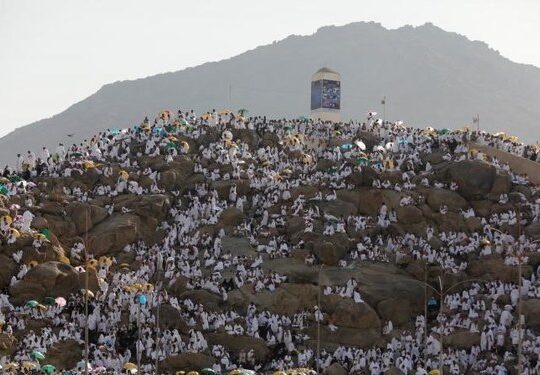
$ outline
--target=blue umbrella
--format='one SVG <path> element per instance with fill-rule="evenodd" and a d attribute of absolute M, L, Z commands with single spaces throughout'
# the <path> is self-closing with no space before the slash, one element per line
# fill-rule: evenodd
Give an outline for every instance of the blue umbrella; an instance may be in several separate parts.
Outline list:
<path fill-rule="evenodd" d="M 138 296 L 138 300 L 139 304 L 144 305 L 146 305 L 147 301 L 147 297 L 144 295 L 142 294 Z"/>
<path fill-rule="evenodd" d="M 341 150 L 351 150 L 353 146 L 352 144 L 348 143 L 344 144 L 343 143 L 340 147 Z"/>

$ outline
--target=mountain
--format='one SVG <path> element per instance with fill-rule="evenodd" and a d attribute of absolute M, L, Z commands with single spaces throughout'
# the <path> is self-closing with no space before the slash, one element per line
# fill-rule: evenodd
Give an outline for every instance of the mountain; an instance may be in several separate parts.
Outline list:
<path fill-rule="evenodd" d="M 290 117 L 309 114 L 309 78 L 320 67 L 326 65 L 342 74 L 342 115 L 344 119 L 363 117 L 370 110 L 381 111 L 380 99 L 387 97 L 387 119 L 400 119 L 417 126 L 460 127 L 471 123 L 471 118 L 479 112 L 482 128 L 491 131 L 506 131 L 533 142 L 540 117 L 540 68 L 512 62 L 482 42 L 472 41 L 458 34 L 447 32 L 431 24 L 416 27 L 408 26 L 389 31 L 377 23 L 353 23 L 348 25 L 323 27 L 310 36 L 290 36 L 281 41 L 259 47 L 229 59 L 136 80 L 107 84 L 94 94 L 49 119 L 44 119 L 20 128 L 0 139 L 0 161 L 13 164 L 17 152 L 23 152 L 28 148 L 38 150 L 44 145 L 51 147 L 60 141 L 73 143 L 106 128 L 131 126 L 139 123 L 145 115 L 152 115 L 163 109 L 194 109 L 200 112 L 215 108 L 248 108 L 251 115 L 284 116 Z M 66 138 L 71 133 L 76 135 L 72 138 Z"/>

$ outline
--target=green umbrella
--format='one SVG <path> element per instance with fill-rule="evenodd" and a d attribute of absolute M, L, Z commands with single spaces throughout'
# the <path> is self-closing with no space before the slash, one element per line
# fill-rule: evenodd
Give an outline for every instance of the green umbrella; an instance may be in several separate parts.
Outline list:
<path fill-rule="evenodd" d="M 26 306 L 33 308 L 37 307 L 39 304 L 40 303 L 35 300 L 29 300 L 26 304 Z"/>
<path fill-rule="evenodd" d="M 49 364 L 42 366 L 42 368 L 41 368 L 45 373 L 50 374 L 54 373 L 56 371 L 56 367 L 52 365 Z"/>
<path fill-rule="evenodd" d="M 445 128 L 437 130 L 437 133 L 440 135 L 445 135 L 451 132 L 451 130 L 447 128 Z"/>
<path fill-rule="evenodd" d="M 9 177 L 9 180 L 13 183 L 22 181 L 22 178 L 20 176 L 16 175 L 13 175 Z"/>
<path fill-rule="evenodd" d="M 45 355 L 41 352 L 36 350 L 31 353 L 31 355 L 32 359 L 40 361 L 44 359 L 45 359 Z"/>
<path fill-rule="evenodd" d="M 55 298 L 49 296 L 44 298 L 44 304 L 48 306 L 52 306 L 56 304 Z"/>
<path fill-rule="evenodd" d="M 368 159 L 364 157 L 360 157 L 355 160 L 357 164 L 368 164 L 369 162 L 369 160 Z"/>
<path fill-rule="evenodd" d="M 49 240 L 51 240 L 51 234 L 50 229 L 46 228 L 44 228 L 39 232 L 42 234 Z"/>
<path fill-rule="evenodd" d="M 174 149 L 178 148 L 177 147 L 177 146 L 174 142 L 170 142 L 166 144 L 165 149 L 168 150 L 175 148 Z"/>
<path fill-rule="evenodd" d="M 250 112 L 247 109 L 243 108 L 238 110 L 238 114 L 241 116 L 246 116 L 244 115 Z"/>
<path fill-rule="evenodd" d="M 2 194 L 7 195 L 8 191 L 7 187 L 4 185 L 0 185 L 0 194 Z"/>
<path fill-rule="evenodd" d="M 216 374 L 214 370 L 210 368 L 206 368 L 202 369 L 200 374 L 203 375 L 212 375 Z"/>

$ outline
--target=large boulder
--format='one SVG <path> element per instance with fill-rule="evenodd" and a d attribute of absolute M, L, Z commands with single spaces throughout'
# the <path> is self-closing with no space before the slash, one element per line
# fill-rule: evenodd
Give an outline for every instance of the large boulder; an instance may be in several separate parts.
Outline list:
<path fill-rule="evenodd" d="M 455 331 L 449 335 L 444 338 L 444 345 L 454 347 L 461 349 L 470 349 L 471 347 L 480 345 L 480 333 L 475 333 L 468 331 Z"/>
<path fill-rule="evenodd" d="M 380 329 L 381 325 L 380 319 L 374 309 L 366 303 L 356 303 L 350 298 L 344 298 L 337 295 L 331 295 L 327 296 L 324 296 L 321 300 L 322 311 L 331 315 L 329 320 L 339 327 L 344 327 L 360 329 Z"/>
<path fill-rule="evenodd" d="M 273 313 L 292 316 L 298 311 L 312 309 L 317 303 L 318 288 L 314 285 L 283 283 L 274 292 L 266 291 L 255 293 L 250 285 L 246 285 L 229 293 L 228 303 L 232 306 L 244 311 L 251 302 L 255 303 L 258 308 L 262 310 L 268 310 Z"/>
<path fill-rule="evenodd" d="M 47 262 L 38 265 L 28 271 L 24 277 L 10 288 L 11 297 L 12 302 L 16 304 L 22 304 L 30 300 L 41 300 L 46 297 L 56 297 L 60 296 L 67 297 L 73 293 L 78 293 L 85 285 L 85 273 L 80 273 L 71 266 L 60 262 Z M 89 268 L 89 289 L 94 290 L 98 289 L 98 282 L 96 273 L 93 268 Z"/>
<path fill-rule="evenodd" d="M 160 307 L 160 327 L 163 329 L 177 329 L 180 333 L 184 334 L 188 334 L 189 330 L 187 323 L 182 317 L 179 311 L 170 304 L 162 304 Z"/>
<path fill-rule="evenodd" d="M 17 349 L 17 340 L 15 336 L 11 334 L 5 333 L 0 333 L 0 355 L 3 357 L 12 355 Z"/>
<path fill-rule="evenodd" d="M 356 269 L 348 269 L 324 267 L 321 272 L 321 281 L 322 285 L 344 285 L 350 278 L 354 277 L 357 281 L 361 296 L 369 306 L 372 306 L 383 319 L 399 322 L 407 322 L 414 317 L 415 314 L 423 311 L 424 301 L 424 287 L 422 283 L 412 278 L 405 272 L 393 265 L 387 264 L 373 264 L 367 263 Z M 395 312 L 391 311 L 395 308 Z"/>
<path fill-rule="evenodd" d="M 75 340 L 69 339 L 71 340 L 60 341 L 51 346 L 47 351 L 46 356 L 46 363 L 54 365 L 57 369 L 70 368 L 74 368 L 77 364 L 83 357 L 83 350 L 84 346 Z"/>
<path fill-rule="evenodd" d="M 348 238 L 340 233 L 335 235 L 326 237 L 322 237 L 319 241 L 313 241 L 313 252 L 318 258 L 321 262 L 327 265 L 337 265 L 338 261 L 346 254 L 348 247 Z"/>
<path fill-rule="evenodd" d="M 490 192 L 493 195 L 497 197 L 502 194 L 508 194 L 510 191 L 512 187 L 512 179 L 510 175 L 506 173 L 498 173 L 495 178 L 494 181 L 493 185 Z"/>
<path fill-rule="evenodd" d="M 251 245 L 248 239 L 244 237 L 224 237 L 222 240 L 222 248 L 223 252 L 232 254 L 234 256 L 248 256 L 248 257 L 256 255 L 255 251 Z"/>
<path fill-rule="evenodd" d="M 397 219 L 398 217 L 398 222 L 406 224 L 416 224 L 425 221 L 423 214 L 421 210 L 415 206 L 405 206 L 396 208 Z"/>
<path fill-rule="evenodd" d="M 431 189 L 427 194 L 427 202 L 431 209 L 438 212 L 441 205 L 445 205 L 452 211 L 457 212 L 461 209 L 462 210 L 466 210 L 469 206 L 468 202 L 461 196 L 457 193 L 453 191 L 444 189 Z"/>
<path fill-rule="evenodd" d="M 71 202 L 66 209 L 70 219 L 75 224 L 76 232 L 79 235 L 88 231 L 95 225 L 99 223 L 104 220 L 107 216 L 107 211 L 105 208 L 89 204 L 86 204 L 78 202 Z"/>
<path fill-rule="evenodd" d="M 347 370 L 337 363 L 337 362 L 332 364 L 323 371 L 323 375 L 347 375 Z"/>
<path fill-rule="evenodd" d="M 247 353 L 250 349 L 254 351 L 256 360 L 259 362 L 264 362 L 270 354 L 270 350 L 263 339 L 242 335 L 244 336 L 236 335 L 233 336 L 226 333 L 209 333 L 206 337 L 209 345 L 222 345 L 230 353 L 237 356 L 242 350 Z"/>
<path fill-rule="evenodd" d="M 245 217 L 243 213 L 238 209 L 234 207 L 229 207 L 221 212 L 220 219 L 221 222 L 226 226 L 236 226 L 240 224 L 241 224 Z"/>
<path fill-rule="evenodd" d="M 202 353 L 195 353 L 188 352 L 170 356 L 163 361 L 162 361 L 160 366 L 160 370 L 164 371 L 169 374 L 174 374 L 178 371 L 199 371 L 204 368 L 209 368 L 215 363 L 215 359 L 213 357 L 206 355 Z"/>
<path fill-rule="evenodd" d="M 321 201 L 318 205 L 322 212 L 338 217 L 338 218 L 343 217 L 347 217 L 351 215 L 357 215 L 357 208 L 355 204 L 337 199 L 330 201 Z"/>
<path fill-rule="evenodd" d="M 464 197 L 469 200 L 474 199 L 480 199 L 490 193 L 496 177 L 496 170 L 494 166 L 482 161 L 476 160 L 466 160 L 450 164 L 448 168 L 448 172 L 450 179 L 456 182 L 459 187 L 458 192 Z"/>
<path fill-rule="evenodd" d="M 540 299 L 531 299 L 527 300 L 524 300 L 522 303 L 523 314 L 525 315 L 525 321 L 527 325 L 536 328 L 540 328 Z"/>
<path fill-rule="evenodd" d="M 164 194 L 160 194 L 144 195 L 140 196 L 131 194 L 121 195 L 114 198 L 115 211 L 120 212 L 125 208 L 142 217 L 151 217 L 160 220 L 164 219 L 168 213 L 171 204 L 168 196 Z"/>
<path fill-rule="evenodd" d="M 526 234 L 536 240 L 540 239 L 540 223 L 535 223 L 528 225 L 525 229 Z"/>
<path fill-rule="evenodd" d="M 318 272 L 318 268 L 306 265 L 303 260 L 295 258 L 277 258 L 264 261 L 262 268 L 268 272 L 276 272 L 281 275 L 287 276 L 287 281 L 291 283 L 298 283 L 300 284 L 317 283 Z"/>
<path fill-rule="evenodd" d="M 376 308 L 382 319 L 386 321 L 392 321 L 395 326 L 401 326 L 408 323 L 411 316 L 413 315 L 411 305 L 409 299 L 405 298 L 389 298 L 381 301 L 377 304 Z"/>
<path fill-rule="evenodd" d="M 490 280 L 501 280 L 505 282 L 515 282 L 518 278 L 518 268 L 514 266 L 506 265 L 503 259 L 496 256 L 492 256 L 488 257 L 483 257 L 480 259 L 471 261 L 467 269 L 467 273 L 473 278 L 482 278 Z M 532 272 L 532 267 L 529 265 L 522 265 L 523 277 L 529 277 Z"/>
<path fill-rule="evenodd" d="M 141 223 L 139 216 L 131 214 L 114 214 L 93 228 L 89 235 L 90 248 L 90 252 L 97 256 L 118 252 L 122 250 L 127 245 L 141 239 L 140 231 Z"/>
<path fill-rule="evenodd" d="M 18 267 L 13 258 L 7 256 L 6 254 L 2 253 L 0 256 L 0 264 L 2 265 L 0 268 L 0 289 L 3 289 L 8 286 L 11 280 L 11 277 L 15 275 L 18 271 Z"/>

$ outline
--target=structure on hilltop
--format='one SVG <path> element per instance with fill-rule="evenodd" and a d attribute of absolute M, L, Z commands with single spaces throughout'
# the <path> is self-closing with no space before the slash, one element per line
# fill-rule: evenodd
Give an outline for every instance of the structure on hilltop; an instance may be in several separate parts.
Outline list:
<path fill-rule="evenodd" d="M 341 79 L 340 74 L 326 67 L 323 67 L 316 72 L 312 77 L 311 84 L 311 117 L 315 120 L 338 122 L 340 121 L 341 97 Z"/>

